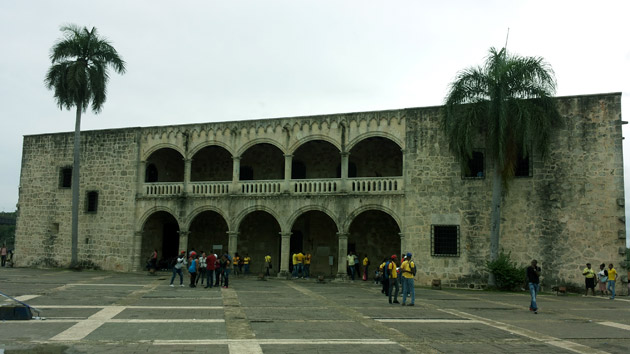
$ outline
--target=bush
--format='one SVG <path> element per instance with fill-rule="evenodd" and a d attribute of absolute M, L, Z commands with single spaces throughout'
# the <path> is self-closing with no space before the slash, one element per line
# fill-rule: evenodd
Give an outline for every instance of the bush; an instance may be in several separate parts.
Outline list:
<path fill-rule="evenodd" d="M 526 267 L 519 267 L 516 263 L 511 260 L 511 252 L 506 254 L 502 251 L 494 262 L 487 262 L 487 269 L 494 274 L 497 288 L 503 290 L 512 290 L 519 289 L 524 284 L 526 275 Z"/>

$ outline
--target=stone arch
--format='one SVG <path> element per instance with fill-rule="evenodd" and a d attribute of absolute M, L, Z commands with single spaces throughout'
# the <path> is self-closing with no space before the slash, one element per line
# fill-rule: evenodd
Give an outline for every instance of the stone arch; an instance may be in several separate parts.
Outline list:
<path fill-rule="evenodd" d="M 260 144 L 269 144 L 274 146 L 278 148 L 283 154 L 287 154 L 285 147 L 279 142 L 273 139 L 269 138 L 258 138 L 251 140 L 242 145 L 237 151 L 237 155 L 234 156 L 239 156 L 239 157 L 243 155 L 243 153 L 253 146 Z"/>
<path fill-rule="evenodd" d="M 205 251 L 207 253 L 211 252 L 219 254 L 226 252 L 229 248 L 229 240 L 228 235 L 229 231 L 229 226 L 228 221 L 224 214 L 218 208 L 210 206 L 205 206 L 196 209 L 191 215 L 187 224 L 188 238 L 188 248 L 193 248 L 199 252 Z"/>
<path fill-rule="evenodd" d="M 362 141 L 369 138 L 374 137 L 378 137 L 385 138 L 390 140 L 400 147 L 401 150 L 404 149 L 404 145 L 402 141 L 397 137 L 392 134 L 386 132 L 376 131 L 372 131 L 361 134 L 350 141 L 348 143 L 346 147 L 346 151 L 350 151 L 353 147 Z"/>
<path fill-rule="evenodd" d="M 182 148 L 182 147 L 179 146 L 174 144 L 168 143 L 159 143 L 146 150 L 142 157 L 142 160 L 145 161 L 155 152 L 161 149 L 172 149 L 178 152 L 182 157 L 182 159 L 184 159 L 186 155 Z"/>
<path fill-rule="evenodd" d="M 401 218 L 391 209 L 381 205 L 377 204 L 369 204 L 360 207 L 354 210 L 347 216 L 345 221 L 343 225 L 343 233 L 349 233 L 349 228 L 353 220 L 360 214 L 366 211 L 372 210 L 381 211 L 389 215 L 396 223 L 399 229 L 399 230 L 403 230 L 402 225 Z"/>
<path fill-rule="evenodd" d="M 204 205 L 204 206 L 196 208 L 188 214 L 187 221 L 184 226 L 187 231 L 190 227 L 190 225 L 195 218 L 196 217 L 200 214 L 206 211 L 210 211 L 215 212 L 221 216 L 230 227 L 229 219 L 225 212 L 222 209 L 212 205 Z"/>
<path fill-rule="evenodd" d="M 138 258 L 141 262 L 146 259 L 156 250 L 158 255 L 157 269 L 167 269 L 171 259 L 177 256 L 179 252 L 180 233 L 181 229 L 180 222 L 172 211 L 167 208 L 156 207 L 148 211 L 143 216 L 140 230 L 141 240 Z M 141 266 L 145 265 L 141 263 Z"/>
<path fill-rule="evenodd" d="M 329 136 L 318 134 L 310 135 L 299 140 L 292 144 L 287 150 L 287 154 L 294 154 L 296 150 L 306 143 L 311 141 L 320 140 L 325 141 L 330 143 L 334 146 L 341 152 L 341 143 Z"/>
<path fill-rule="evenodd" d="M 195 146 L 193 149 L 189 150 L 189 156 L 193 159 L 194 155 L 204 148 L 210 146 L 217 146 L 223 148 L 229 152 L 232 156 L 234 156 L 234 152 L 232 148 L 227 144 L 223 142 L 215 140 L 211 141 L 209 141 L 201 143 Z"/>
<path fill-rule="evenodd" d="M 336 225 L 338 232 L 341 230 L 339 221 L 336 215 L 330 210 L 322 206 L 318 205 L 311 205 L 300 208 L 291 214 L 287 220 L 286 225 L 289 229 L 293 226 L 296 220 L 303 214 L 309 211 L 318 211 L 322 212 L 330 217 Z M 283 227 L 283 231 L 285 230 Z"/>
<path fill-rule="evenodd" d="M 232 220 L 228 221 L 229 229 L 235 231 L 240 229 L 241 223 L 246 216 L 251 213 L 257 211 L 264 211 L 268 213 L 273 216 L 280 226 L 281 230 L 286 230 L 286 223 L 282 221 L 280 217 L 277 212 L 276 212 L 271 208 L 267 206 L 261 205 L 256 205 L 247 208 L 242 211 Z"/>
<path fill-rule="evenodd" d="M 150 155 L 147 155 L 145 161 L 144 159 L 146 165 L 143 178 L 145 182 L 149 182 L 149 177 L 147 172 L 153 169 L 155 174 L 151 179 L 151 182 L 183 182 L 184 180 L 185 167 L 184 156 L 179 149 L 173 148 L 173 145 L 167 144 L 168 146 L 153 150 Z"/>
<path fill-rule="evenodd" d="M 162 211 L 168 213 L 175 218 L 181 230 L 181 220 L 177 219 L 177 214 L 174 210 L 164 206 L 156 206 L 151 208 L 144 212 L 142 216 L 140 217 L 136 226 L 137 227 L 136 232 L 141 232 L 143 229 L 146 222 L 152 214 Z"/>

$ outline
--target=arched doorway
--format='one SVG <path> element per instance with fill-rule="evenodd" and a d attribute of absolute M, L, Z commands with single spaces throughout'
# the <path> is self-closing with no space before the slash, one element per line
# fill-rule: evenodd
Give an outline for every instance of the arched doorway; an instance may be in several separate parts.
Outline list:
<path fill-rule="evenodd" d="M 195 250 L 200 254 L 203 250 L 207 253 L 215 253 L 219 255 L 228 251 L 228 227 L 227 223 L 221 215 L 214 211 L 203 211 L 195 216 L 191 223 L 189 228 L 188 247 Z"/>
<path fill-rule="evenodd" d="M 140 258 L 142 267 L 144 268 L 145 262 L 151 255 L 154 249 L 158 251 L 158 268 L 163 269 L 168 268 L 169 261 L 173 258 L 177 256 L 179 244 L 179 225 L 176 219 L 169 213 L 165 211 L 159 211 L 150 215 L 145 222 L 142 229 L 142 244 Z"/>
<path fill-rule="evenodd" d="M 310 253 L 312 256 L 310 271 L 312 277 L 320 275 L 330 276 L 335 274 L 337 269 L 338 245 L 337 235 L 338 231 L 337 227 L 333 219 L 324 212 L 311 210 L 302 214 L 297 218 L 292 227 L 291 231 L 290 258 L 295 252 Z"/>
<path fill-rule="evenodd" d="M 250 273 L 256 274 L 264 272 L 264 258 L 267 254 L 271 255 L 273 268 L 272 272 L 276 273 L 279 271 L 280 259 L 280 226 L 276 219 L 272 215 L 265 211 L 255 211 L 248 214 L 240 223 L 237 246 L 237 252 L 242 256 L 249 255 L 252 260 L 250 267 Z"/>
<path fill-rule="evenodd" d="M 378 210 L 366 210 L 355 217 L 352 222 L 349 228 L 348 247 L 348 252 L 352 252 L 359 255 L 361 261 L 367 255 L 371 262 L 371 268 L 369 278 L 373 277 L 373 271 L 377 265 L 381 263 L 382 259 L 395 254 L 400 257 L 399 253 L 401 248 L 400 235 L 400 229 L 395 219 L 385 212 Z"/>

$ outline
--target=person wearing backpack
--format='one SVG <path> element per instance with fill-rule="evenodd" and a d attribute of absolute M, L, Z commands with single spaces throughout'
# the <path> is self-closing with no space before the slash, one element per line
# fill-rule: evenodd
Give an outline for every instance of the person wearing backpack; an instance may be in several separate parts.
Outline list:
<path fill-rule="evenodd" d="M 399 304 L 399 301 L 397 300 L 399 291 L 398 272 L 396 261 L 398 256 L 392 254 L 391 259 L 388 263 L 387 267 L 387 271 L 389 282 L 389 296 L 388 296 L 390 304 Z M 392 292 L 395 288 L 394 299 L 392 302 Z"/>
<path fill-rule="evenodd" d="M 411 258 L 412 258 L 412 253 L 407 253 L 405 261 L 401 265 L 401 271 L 403 287 L 402 298 L 402 306 L 406 306 L 406 298 L 408 294 L 411 298 L 410 302 L 408 306 L 415 306 L 415 298 L 414 277 L 416 273 L 416 268 L 414 263 Z"/>
<path fill-rule="evenodd" d="M 185 251 L 181 251 L 180 255 L 177 257 L 172 269 L 173 271 L 172 277 L 170 283 L 169 287 L 174 287 L 173 282 L 177 274 L 179 275 L 180 279 L 180 287 L 184 287 L 183 282 L 183 277 L 182 268 L 187 264 L 186 261 L 186 253 Z"/>
<path fill-rule="evenodd" d="M 382 289 L 381 293 L 387 295 L 385 296 L 389 296 L 389 283 L 387 273 L 388 258 L 384 258 L 383 261 L 379 267 L 380 277 L 381 279 Z"/>

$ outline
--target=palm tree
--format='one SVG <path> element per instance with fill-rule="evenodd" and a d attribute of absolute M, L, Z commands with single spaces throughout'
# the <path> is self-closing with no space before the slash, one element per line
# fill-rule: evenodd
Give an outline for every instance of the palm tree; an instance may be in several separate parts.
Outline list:
<path fill-rule="evenodd" d="M 76 120 L 75 124 L 72 179 L 72 252 L 71 267 L 78 266 L 77 248 L 78 244 L 78 224 L 80 149 L 80 133 L 81 113 L 86 111 L 91 102 L 93 113 L 99 113 L 106 99 L 106 87 L 109 77 L 108 70 L 110 66 L 118 73 L 123 74 L 125 70 L 125 62 L 121 59 L 113 46 L 105 38 L 99 37 L 96 27 L 89 31 L 86 27 L 80 28 L 75 25 L 61 26 L 61 30 L 64 34 L 63 38 L 59 39 L 51 49 L 50 57 L 52 64 L 46 75 L 45 82 L 48 89 L 54 90 L 54 96 L 60 109 L 65 108 L 69 110 L 76 105 Z"/>
<path fill-rule="evenodd" d="M 449 142 L 450 149 L 464 166 L 472 156 L 475 139 L 481 138 L 485 142 L 487 155 L 492 162 L 493 168 L 491 214 L 490 261 L 496 260 L 499 252 L 500 218 L 500 211 L 503 189 L 507 189 L 509 181 L 514 177 L 519 151 L 526 156 L 534 150 L 545 156 L 553 130 L 561 125 L 561 116 L 557 110 L 554 97 L 556 84 L 552 68 L 541 57 L 522 57 L 508 54 L 505 48 L 498 51 L 491 47 L 484 66 L 468 68 L 458 73 L 454 82 L 450 84 L 449 92 L 445 99 L 445 107 L 442 119 L 442 127 Z M 495 285 L 494 274 L 490 273 L 488 282 L 491 287 Z"/>

